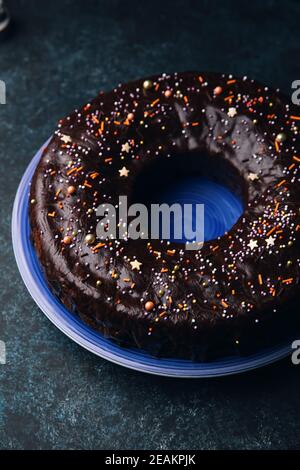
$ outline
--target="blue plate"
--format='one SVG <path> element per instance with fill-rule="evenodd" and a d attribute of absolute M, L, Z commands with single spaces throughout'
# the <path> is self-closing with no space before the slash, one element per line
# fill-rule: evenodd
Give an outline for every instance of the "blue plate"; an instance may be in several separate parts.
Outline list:
<path fill-rule="evenodd" d="M 187 177 L 181 179 L 165 189 L 160 193 L 159 202 L 171 205 L 176 203 L 182 206 L 182 212 L 177 219 L 176 215 L 171 219 L 170 224 L 171 241 L 182 243 L 188 242 L 184 235 L 184 223 L 195 228 L 195 208 L 198 203 L 204 205 L 204 241 L 212 240 L 224 235 L 225 232 L 229 231 L 243 213 L 243 205 L 238 197 L 225 187 L 211 180 L 200 177 Z M 174 237 L 174 229 L 175 223 L 182 227 L 183 236 L 179 240 Z M 189 204 L 193 207 L 192 215 L 183 217 L 185 204 Z"/>
<path fill-rule="evenodd" d="M 128 349 L 120 347 L 100 334 L 94 331 L 68 311 L 50 291 L 47 285 L 30 240 L 30 234 L 28 212 L 28 203 L 29 187 L 32 176 L 42 153 L 42 148 L 31 161 L 20 183 L 15 199 L 12 218 L 12 237 L 15 256 L 22 278 L 29 292 L 37 304 L 47 317 L 63 332 L 73 340 L 88 350 L 105 359 L 123 366 L 136 370 L 152 374 L 174 377 L 196 378 L 221 376 L 239 373 L 260 367 L 275 362 L 291 353 L 291 343 L 263 350 L 254 355 L 243 357 L 228 357 L 207 363 L 173 359 L 155 358 L 144 352 L 134 349 Z"/>

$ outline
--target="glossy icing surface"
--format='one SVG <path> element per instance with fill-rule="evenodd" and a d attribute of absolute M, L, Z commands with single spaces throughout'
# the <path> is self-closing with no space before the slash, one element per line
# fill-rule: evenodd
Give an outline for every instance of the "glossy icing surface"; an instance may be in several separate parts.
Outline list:
<path fill-rule="evenodd" d="M 299 170 L 300 158 L 296 111 L 281 94 L 250 80 L 221 75 L 192 72 L 152 77 L 121 86 L 106 94 L 100 94 L 92 101 L 61 121 L 37 168 L 31 187 L 30 215 L 33 240 L 48 282 L 65 305 L 79 314 L 89 324 L 124 344 L 137 346 L 162 355 L 202 358 L 235 349 L 239 351 L 244 341 L 258 337 L 264 330 L 281 329 L 282 312 L 296 297 L 299 287 Z M 245 208 L 243 215 L 229 232 L 218 239 L 206 242 L 200 251 L 185 251 L 180 244 L 156 240 L 97 240 L 95 235 L 97 220 L 95 209 L 103 202 L 117 203 L 119 195 L 128 195 L 133 201 L 142 190 L 137 191 L 142 175 L 150 175 L 160 187 L 176 174 L 185 172 L 204 174 L 217 182 L 224 182 L 243 199 Z M 290 313 L 284 316 L 285 323 L 290 321 Z M 86 243 L 88 234 L 92 243 Z"/>

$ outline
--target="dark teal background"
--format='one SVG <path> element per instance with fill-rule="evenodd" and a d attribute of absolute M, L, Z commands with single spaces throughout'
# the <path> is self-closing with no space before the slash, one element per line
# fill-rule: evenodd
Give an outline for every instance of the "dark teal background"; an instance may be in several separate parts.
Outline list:
<path fill-rule="evenodd" d="M 58 119 L 93 96 L 101 89 L 108 90 L 119 82 L 166 71 L 180 71 L 191 69 L 218 71 L 249 76 L 290 93 L 291 81 L 300 78 L 300 0 L 280 1 L 271 0 L 183 1 L 65 0 L 12 0 L 7 2 L 16 22 L 9 35 L 0 35 L 0 78 L 7 84 L 7 105 L 0 105 L 0 250 L 1 272 L 0 299 L 0 338 L 7 344 L 7 365 L 0 365 L 0 448 L 51 449 L 57 448 L 156 449 L 273 449 L 300 448 L 300 367 L 292 366 L 289 359 L 268 368 L 244 375 L 214 380 L 175 380 L 143 375 L 106 362 L 92 355 L 70 341 L 49 322 L 30 298 L 17 271 L 11 247 L 10 224 L 13 199 L 20 179 L 31 158 L 52 132 Z"/>

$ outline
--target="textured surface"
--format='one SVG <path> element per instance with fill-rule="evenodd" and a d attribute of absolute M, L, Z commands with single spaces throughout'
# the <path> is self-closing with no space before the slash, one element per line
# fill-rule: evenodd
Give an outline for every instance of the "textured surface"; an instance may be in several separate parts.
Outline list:
<path fill-rule="evenodd" d="M 10 218 L 13 199 L 18 182 L 31 157 L 52 132 L 57 120 L 79 104 L 84 103 L 101 88 L 108 89 L 119 82 L 159 72 L 192 69 L 220 70 L 240 75 L 246 74 L 288 92 L 292 80 L 299 79 L 299 39 L 298 24 L 300 13 L 299 1 L 289 1 L 279 8 L 276 1 L 252 1 L 247 12 L 239 1 L 217 2 L 197 2 L 151 2 L 148 6 L 139 2 L 131 2 L 128 8 L 120 1 L 100 2 L 66 1 L 44 2 L 42 10 L 35 1 L 10 1 L 16 21 L 15 28 L 9 37 L 1 38 L 0 77 L 7 84 L 7 106 L 0 106 L 1 202 L 1 269 L 3 273 L 0 295 L 0 338 L 7 342 L 7 365 L 0 365 L 0 448 L 287 448 L 300 447 L 299 401 L 300 369 L 291 365 L 289 360 L 257 372 L 238 377 L 206 381 L 177 381 L 141 375 L 104 362 L 86 352 L 66 338 L 50 324 L 31 300 L 20 278 L 13 260 L 10 237 Z"/>
<path fill-rule="evenodd" d="M 288 117 L 297 115 L 298 110 L 277 93 L 251 80 L 232 80 L 232 75 L 208 74 L 188 72 L 151 77 L 151 88 L 143 93 L 143 80 L 128 83 L 96 98 L 60 122 L 59 127 L 43 154 L 32 180 L 30 196 L 30 214 L 32 239 L 49 284 L 68 309 L 77 311 L 85 322 L 121 343 L 147 350 L 156 355 L 204 360 L 249 349 L 258 348 L 275 339 L 285 330 L 285 325 L 291 323 L 294 331 L 294 310 L 287 302 L 298 294 L 300 243 L 296 227 L 300 227 L 299 167 L 293 157 L 300 153 L 298 129 Z M 118 195 L 127 195 L 129 205 L 133 200 L 140 202 L 150 193 L 155 201 L 157 189 L 181 181 L 189 174 L 199 178 L 204 174 L 244 196 L 245 209 L 243 217 L 221 238 L 205 243 L 200 251 L 184 250 L 182 244 L 155 239 L 147 240 L 113 240 L 99 237 L 96 209 L 102 202 L 119 206 Z M 286 141 L 279 145 L 275 139 L 277 135 L 286 135 Z M 223 90 L 218 96 L 213 93 L 217 85 Z M 233 93 L 230 105 L 226 102 L 229 93 Z M 128 175 L 120 176 L 122 166 Z M 136 186 L 143 186 L 142 191 L 136 191 Z M 173 96 L 165 97 L 165 89 Z M 229 117 L 230 110 L 238 115 Z M 131 120 L 126 119 L 132 109 Z"/>

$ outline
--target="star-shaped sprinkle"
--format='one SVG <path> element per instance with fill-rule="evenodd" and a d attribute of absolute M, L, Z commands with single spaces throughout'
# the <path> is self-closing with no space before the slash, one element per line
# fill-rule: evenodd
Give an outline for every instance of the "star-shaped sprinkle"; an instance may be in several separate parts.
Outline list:
<path fill-rule="evenodd" d="M 129 171 L 124 165 L 122 169 L 118 170 L 121 177 L 128 177 Z"/>
<path fill-rule="evenodd" d="M 266 239 L 266 242 L 268 247 L 270 246 L 274 246 L 275 240 L 275 238 L 271 236 L 270 237 Z"/>
<path fill-rule="evenodd" d="M 227 114 L 228 114 L 228 116 L 233 118 L 237 113 L 237 110 L 235 108 L 231 107 L 230 107 Z"/>
<path fill-rule="evenodd" d="M 249 180 L 254 181 L 259 179 L 258 175 L 255 173 L 249 173 L 248 178 Z"/>
<path fill-rule="evenodd" d="M 139 271 L 142 264 L 142 263 L 136 260 L 130 262 L 132 270 L 134 270 L 135 269 Z"/>
<path fill-rule="evenodd" d="M 248 242 L 248 246 L 249 246 L 252 251 L 253 249 L 258 247 L 258 243 L 257 240 L 250 240 L 249 244 Z"/>
<path fill-rule="evenodd" d="M 66 144 L 71 142 L 72 140 L 70 136 L 63 134 L 62 133 L 61 139 L 65 144 L 66 142 Z"/>
<path fill-rule="evenodd" d="M 124 143 L 126 144 L 122 144 L 121 151 L 124 152 L 128 153 L 129 152 L 131 147 L 130 146 L 128 142 Z"/>

